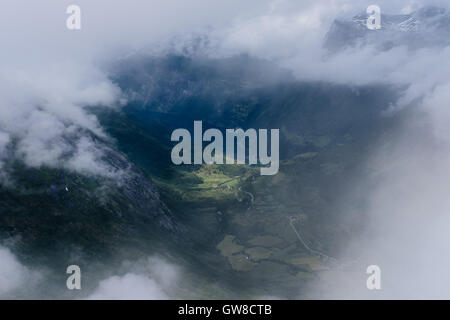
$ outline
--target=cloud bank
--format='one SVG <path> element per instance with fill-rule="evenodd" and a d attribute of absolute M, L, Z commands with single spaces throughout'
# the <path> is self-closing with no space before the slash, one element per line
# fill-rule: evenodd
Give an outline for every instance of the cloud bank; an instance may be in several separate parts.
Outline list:
<path fill-rule="evenodd" d="M 41 276 L 38 272 L 31 270 L 22 264 L 12 252 L 7 247 L 0 246 L 0 298 L 5 299 L 9 299 L 18 296 L 23 296 L 23 292 L 34 287 L 41 278 Z"/>
<path fill-rule="evenodd" d="M 445 48 L 412 52 L 400 46 L 381 53 L 370 47 L 351 49 L 325 57 L 323 42 L 332 22 L 338 17 L 350 17 L 354 14 L 364 12 L 370 1 L 363 1 L 357 4 L 349 0 L 298 1 L 280 0 L 212 3 L 204 0 L 190 1 L 116 1 L 113 5 L 104 0 L 89 1 L 83 0 L 76 1 L 82 10 L 82 31 L 68 31 L 64 20 L 68 17 L 64 10 L 73 2 L 48 0 L 37 2 L 7 0 L 1 5 L 5 18 L 0 21 L 0 38 L 4 48 L 0 55 L 0 171 L 3 165 L 7 147 L 14 147 L 13 156 L 24 161 L 27 165 L 37 167 L 43 165 L 66 167 L 83 172 L 109 175 L 111 170 L 101 160 L 102 153 L 89 134 L 106 138 L 95 117 L 84 110 L 85 106 L 121 106 L 125 101 L 119 89 L 110 81 L 107 65 L 121 57 L 140 52 L 156 54 L 189 46 L 193 34 L 204 34 L 208 40 L 202 54 L 224 56 L 245 53 L 274 61 L 292 70 L 300 80 L 324 81 L 359 85 L 380 82 L 410 86 L 400 107 L 427 93 L 437 84 L 445 83 L 448 72 L 446 65 L 437 66 L 434 62 L 448 59 L 449 51 Z M 378 1 L 383 11 L 397 13 L 418 8 L 422 3 L 418 1 Z"/>
<path fill-rule="evenodd" d="M 5 160 L 19 159 L 31 167 L 49 166 L 63 167 L 84 173 L 111 176 L 115 171 L 102 161 L 102 148 L 93 138 L 107 139 L 96 118 L 85 110 L 85 106 L 97 106 L 116 107 L 123 105 L 125 101 L 119 89 L 110 80 L 105 65 L 121 56 L 132 53 L 139 48 L 153 48 L 156 43 L 164 42 L 177 34 L 184 34 L 214 26 L 224 25 L 236 16 L 243 17 L 250 12 L 261 11 L 269 2 L 249 1 L 244 4 L 235 0 L 220 4 L 214 4 L 209 1 L 117 1 L 113 4 L 105 0 L 88 1 L 80 0 L 75 2 L 82 8 L 82 31 L 69 31 L 66 27 L 66 9 L 73 1 L 44 0 L 37 2 L 7 0 L 1 4 L 0 38 L 2 45 L 0 57 L 0 175 L 6 183 Z"/>
<path fill-rule="evenodd" d="M 144 263 L 135 263 L 132 267 L 133 271 L 121 276 L 113 276 L 100 281 L 99 285 L 87 299 L 94 300 L 101 300 L 106 299 L 111 300 L 158 300 L 174 298 L 176 284 L 180 279 L 180 270 L 175 266 L 158 257 L 151 257 Z"/>

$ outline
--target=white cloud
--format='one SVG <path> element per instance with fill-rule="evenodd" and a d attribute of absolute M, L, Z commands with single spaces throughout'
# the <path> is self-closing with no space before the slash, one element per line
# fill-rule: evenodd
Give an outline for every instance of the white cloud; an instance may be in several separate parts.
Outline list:
<path fill-rule="evenodd" d="M 151 257 L 143 264 L 138 262 L 133 267 L 137 271 L 128 273 L 122 276 L 113 276 L 101 281 L 95 291 L 86 299 L 99 300 L 105 299 L 122 300 L 154 300 L 169 299 L 179 280 L 179 271 L 177 267 L 157 257 Z"/>
<path fill-rule="evenodd" d="M 436 63 L 436 61 L 449 61 L 450 49 L 444 45 L 431 48 L 410 49 L 402 44 L 381 52 L 378 47 L 382 42 L 390 39 L 374 38 L 377 42 L 337 52 L 328 52 L 322 45 L 331 25 L 336 18 L 350 19 L 355 14 L 365 13 L 367 6 L 374 3 L 370 1 L 357 2 L 343 0 L 329 1 L 306 1 L 302 2 L 284 1 L 273 1 L 274 5 L 261 15 L 245 20 L 238 20 L 231 26 L 222 30 L 215 35 L 220 39 L 219 53 L 228 52 L 229 54 L 245 52 L 258 57 L 276 61 L 282 66 L 292 70 L 298 79 L 308 81 L 322 81 L 353 85 L 377 84 L 381 83 L 408 87 L 399 103 L 400 108 L 416 99 L 429 94 L 434 87 L 449 80 L 449 63 Z M 449 4 L 442 1 L 425 2 L 413 1 L 379 1 L 383 14 L 400 14 L 405 5 L 417 9 L 424 5 L 436 4 L 447 8 Z M 435 30 L 429 30 L 430 36 L 434 34 Z"/>
<path fill-rule="evenodd" d="M 4 296 L 14 290 L 18 288 L 25 284 L 26 279 L 27 269 L 21 265 L 14 255 L 8 249 L 4 248 L 0 248 L 0 296 Z"/>
<path fill-rule="evenodd" d="M 25 70 L 9 68 L 1 71 L 0 80 L 1 93 L 0 102 L 0 127 L 3 132 L 17 140 L 16 155 L 21 158 L 30 166 L 48 165 L 53 166 L 68 166 L 73 169 L 77 169 L 86 163 L 81 163 L 77 166 L 70 166 L 71 162 L 63 158 L 75 159 L 70 155 L 74 153 L 77 158 L 84 158 L 80 153 L 84 151 L 91 154 L 84 156 L 93 158 L 92 165 L 100 159 L 99 154 L 91 151 L 95 151 L 96 147 L 86 148 L 86 138 L 82 138 L 82 132 L 87 130 L 101 137 L 105 136 L 96 118 L 85 111 L 82 107 L 92 105 L 117 106 L 120 96 L 120 91 L 108 80 L 104 74 L 94 68 L 83 65 L 66 64 L 62 65 L 47 65 L 43 68 L 29 69 Z M 94 168 L 95 173 L 103 173 Z M 89 165 L 82 168 L 88 170 Z"/>
<path fill-rule="evenodd" d="M 331 272 L 317 283 L 316 290 L 320 290 L 320 295 L 325 298 L 341 298 L 426 299 L 450 299 L 449 280 L 450 259 L 447 253 L 450 249 L 450 238 L 447 227 L 450 223 L 450 201 L 448 195 L 450 176 L 450 146 L 449 141 L 436 140 L 426 118 L 414 117 L 406 127 L 400 129 L 394 141 L 385 142 L 372 156 L 369 167 L 374 176 L 368 181 L 359 181 L 350 192 L 363 192 L 369 204 L 365 214 L 367 218 L 364 232 L 350 244 L 341 258 L 343 262 L 357 259 L 358 262 L 347 270 Z M 365 268 L 372 264 L 380 265 L 382 290 L 368 291 L 365 285 L 366 278 Z"/>
<path fill-rule="evenodd" d="M 0 246 L 0 298 L 6 299 L 11 298 L 18 292 L 25 288 L 28 290 L 32 288 L 41 276 L 36 272 L 30 270 L 19 262 L 16 256 L 7 248 Z"/>
<path fill-rule="evenodd" d="M 144 276 L 133 274 L 127 274 L 121 277 L 117 276 L 111 277 L 100 282 L 99 286 L 95 293 L 90 296 L 89 299 L 96 300 L 155 300 L 168 299 L 168 297 L 158 283 L 152 279 Z"/>

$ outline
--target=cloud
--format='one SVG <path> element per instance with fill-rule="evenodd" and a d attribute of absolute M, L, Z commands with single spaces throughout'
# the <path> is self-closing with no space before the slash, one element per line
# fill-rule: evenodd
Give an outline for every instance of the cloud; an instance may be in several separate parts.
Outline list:
<path fill-rule="evenodd" d="M 120 90 L 111 83 L 104 74 L 92 67 L 67 63 L 63 65 L 46 65 L 44 69 L 39 68 L 23 70 L 15 68 L 8 68 L 1 71 L 0 78 L 0 128 L 4 137 L 1 151 L 5 150 L 6 144 L 15 141 L 15 156 L 30 166 L 37 167 L 45 165 L 75 169 L 80 168 L 97 173 L 103 173 L 95 168 L 100 157 L 94 144 L 86 138 L 86 131 L 100 137 L 105 136 L 96 118 L 85 111 L 84 106 L 118 106 L 120 98 Z M 74 159 L 85 160 L 75 165 Z"/>
<path fill-rule="evenodd" d="M 101 281 L 98 286 L 94 291 L 87 299 L 98 300 L 106 299 L 121 300 L 153 300 L 170 299 L 180 275 L 177 267 L 157 257 L 151 257 L 144 263 L 137 262 L 132 268 L 137 270 L 134 272 L 129 272 L 122 276 L 113 276 Z"/>
<path fill-rule="evenodd" d="M 440 64 L 442 71 L 432 67 L 429 74 L 425 73 L 426 67 L 437 54 L 444 56 L 448 55 L 448 48 L 432 53 L 428 50 L 422 51 L 423 64 L 419 63 L 412 68 L 408 68 L 412 62 L 407 60 L 403 63 L 405 68 L 399 76 L 407 77 L 407 70 L 411 70 L 410 76 L 415 79 L 414 74 L 419 73 L 417 80 L 412 85 L 423 97 L 410 106 L 411 110 L 403 118 L 402 124 L 381 137 L 370 156 L 365 168 L 370 174 L 359 181 L 351 188 L 350 193 L 358 194 L 362 193 L 367 205 L 361 213 L 366 217 L 365 230 L 361 232 L 347 248 L 341 258 L 342 261 L 351 261 L 358 257 L 356 264 L 346 270 L 326 272 L 310 293 L 323 298 L 410 299 L 446 299 L 450 297 L 448 268 L 450 268 L 450 259 L 446 253 L 450 250 L 450 239 L 447 228 L 450 223 L 450 201 L 448 195 L 450 184 L 450 115 L 448 106 L 450 85 L 450 81 L 445 73 L 449 64 Z M 378 291 L 368 291 L 365 285 L 367 277 L 365 270 L 371 263 L 381 267 L 382 290 Z"/>
<path fill-rule="evenodd" d="M 158 283 L 154 280 L 144 276 L 133 274 L 127 274 L 121 277 L 117 276 L 111 277 L 100 282 L 99 286 L 95 293 L 90 296 L 89 299 L 96 300 L 157 300 L 168 299 L 168 297 Z"/>
<path fill-rule="evenodd" d="M 40 274 L 29 269 L 19 262 L 16 256 L 7 248 L 0 246 L 0 298 L 7 299 L 12 298 L 20 292 L 23 292 L 31 289 L 40 278 Z"/>
<path fill-rule="evenodd" d="M 372 176 L 354 185 L 352 192 L 363 192 L 368 204 L 363 213 L 367 218 L 365 229 L 348 247 L 341 258 L 342 262 L 358 259 L 355 265 L 344 270 L 331 272 L 323 276 L 312 291 L 323 298 L 410 299 L 446 299 L 450 298 L 449 281 L 450 259 L 447 254 L 450 249 L 450 239 L 447 228 L 450 222 L 450 201 L 448 195 L 450 176 L 450 146 L 447 133 L 442 137 L 440 132 L 435 132 L 432 119 L 414 114 L 405 126 L 398 129 L 392 141 L 385 141 L 371 156 L 368 166 Z M 367 267 L 373 264 L 381 267 L 381 291 L 369 291 L 364 284 L 368 276 L 365 272 Z"/>
<path fill-rule="evenodd" d="M 261 15 L 250 19 L 237 21 L 231 26 L 214 35 L 220 39 L 218 53 L 228 52 L 229 54 L 248 53 L 254 56 L 275 61 L 280 65 L 294 72 L 297 79 L 305 81 L 321 81 L 351 85 L 362 85 L 382 83 L 405 88 L 404 97 L 397 103 L 400 109 L 413 101 L 430 93 L 433 88 L 449 80 L 449 64 L 443 63 L 437 65 L 436 61 L 448 61 L 450 49 L 446 43 L 441 41 L 439 37 L 447 38 L 446 34 L 440 35 L 433 23 L 422 27 L 430 28 L 424 32 L 428 39 L 436 37 L 435 45 L 429 48 L 426 42 L 422 45 L 415 43 L 416 48 L 409 48 L 407 40 L 397 41 L 399 37 L 409 38 L 407 33 L 396 32 L 392 34 L 382 32 L 369 34 L 367 43 L 342 50 L 329 52 L 324 46 L 324 41 L 335 19 L 350 20 L 356 14 L 365 14 L 366 9 L 374 1 L 362 1 L 355 4 L 354 1 L 338 0 L 334 1 L 304 1 L 300 2 L 284 1 L 274 1 L 269 9 Z M 415 1 L 377 1 L 384 14 L 400 14 L 403 8 L 419 9 L 425 5 L 439 5 L 447 9 L 449 4 L 442 1 L 427 2 Z M 394 45 L 389 49 L 380 50 L 381 46 L 391 41 Z"/>
<path fill-rule="evenodd" d="M 111 299 L 116 300 L 157 300 L 174 298 L 179 292 L 179 284 L 182 279 L 181 268 L 157 256 L 137 261 L 125 261 L 118 272 L 126 270 L 124 273 L 106 278 L 100 281 L 95 289 L 84 299 L 95 300 Z M 22 264 L 13 252 L 8 248 L 0 246 L 0 298 L 5 299 L 50 297 L 60 297 L 66 293 L 65 283 L 54 282 L 54 271 L 38 271 Z M 44 283 L 46 289 L 41 288 Z"/>
<path fill-rule="evenodd" d="M 23 265 L 21 265 L 14 255 L 8 249 L 4 248 L 0 248 L 0 262 L 1 260 L 0 269 L 0 296 L 4 296 L 14 290 L 24 285 L 26 280 L 27 270 Z"/>

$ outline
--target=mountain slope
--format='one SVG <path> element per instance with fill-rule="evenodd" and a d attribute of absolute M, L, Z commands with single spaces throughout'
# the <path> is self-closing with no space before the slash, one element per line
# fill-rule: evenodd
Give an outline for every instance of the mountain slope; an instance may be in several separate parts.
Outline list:
<path fill-rule="evenodd" d="M 153 240 L 159 240 L 159 244 L 175 239 L 181 232 L 171 213 L 161 200 L 158 192 L 152 182 L 124 156 L 107 145 L 104 145 L 105 154 L 102 160 L 117 172 L 114 176 L 106 177 L 75 172 L 67 169 L 46 167 L 28 168 L 17 160 L 10 161 L 6 168 L 12 184 L 0 187 L 0 233 L 3 239 L 12 239 L 17 250 L 34 264 L 61 267 L 75 260 L 105 261 L 119 255 L 124 255 L 124 248 L 131 248 L 129 252 L 152 252 L 158 245 L 157 241 L 152 249 Z M 80 255 L 77 259 L 73 259 L 76 255 Z M 106 143 L 99 140 L 98 144 Z"/>

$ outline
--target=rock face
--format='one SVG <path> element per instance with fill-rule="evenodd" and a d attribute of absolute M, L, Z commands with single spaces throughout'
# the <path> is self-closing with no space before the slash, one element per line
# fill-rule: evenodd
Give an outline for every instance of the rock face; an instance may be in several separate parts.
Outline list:
<path fill-rule="evenodd" d="M 450 44 L 450 13 L 443 8 L 433 7 L 426 7 L 408 14 L 395 15 L 381 14 L 381 30 L 369 30 L 366 26 L 367 14 L 359 14 L 350 19 L 338 19 L 332 25 L 326 37 L 324 45 L 329 51 L 334 52 L 342 50 L 350 47 L 371 45 L 376 47 L 380 50 L 387 50 L 397 46 L 405 46 L 411 49 L 416 49 L 428 47 L 443 47 Z"/>
<path fill-rule="evenodd" d="M 94 257 L 107 259 L 125 248 L 132 248 L 138 251 L 150 251 L 153 240 L 163 236 L 169 239 L 174 237 L 180 230 L 174 220 L 170 211 L 161 200 L 159 193 L 151 181 L 120 152 L 98 142 L 104 153 L 103 161 L 116 173 L 112 178 L 79 173 L 65 169 L 48 167 L 28 168 L 15 159 L 6 166 L 13 184 L 0 186 L 0 235 L 3 240 L 12 241 L 12 245 L 25 256 L 32 256 L 34 261 L 50 265 L 56 265 L 78 254 L 90 258 Z"/>

